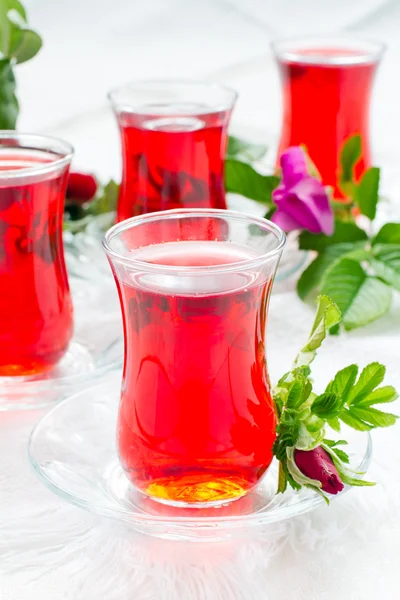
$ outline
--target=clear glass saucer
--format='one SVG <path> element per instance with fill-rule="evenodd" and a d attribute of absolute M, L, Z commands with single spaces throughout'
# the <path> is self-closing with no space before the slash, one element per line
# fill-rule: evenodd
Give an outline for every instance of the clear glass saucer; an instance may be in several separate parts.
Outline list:
<path fill-rule="evenodd" d="M 289 490 L 283 494 L 276 495 L 277 477 L 277 464 L 273 464 L 258 487 L 247 496 L 217 508 L 182 508 L 172 507 L 153 501 L 135 489 L 127 479 L 118 461 L 116 446 L 116 424 L 119 396 L 120 380 L 114 376 L 107 382 L 79 393 L 53 408 L 36 426 L 31 435 L 29 446 L 30 459 L 39 478 L 56 494 L 72 504 L 103 516 L 113 518 L 125 523 L 138 532 L 162 538 L 201 541 L 216 541 L 242 534 L 249 528 L 267 529 L 273 524 L 309 511 L 324 503 L 323 498 L 310 490 L 304 490 L 299 493 Z M 349 442 L 348 450 L 351 458 L 351 465 L 361 471 L 366 471 L 371 457 L 371 440 L 369 434 L 349 430 L 344 433 Z"/>
<path fill-rule="evenodd" d="M 123 335 L 120 309 L 116 286 L 110 274 L 105 275 L 107 262 L 104 256 L 104 263 L 89 260 L 81 262 L 66 246 L 66 259 L 74 308 L 74 334 L 68 350 L 60 362 L 52 369 L 43 374 L 0 378 L 0 411 L 28 409 L 41 407 L 63 399 L 77 391 L 93 385 L 110 371 L 121 367 L 123 359 Z M 102 251 L 100 244 L 96 243 L 99 248 L 95 251 L 100 255 Z"/>

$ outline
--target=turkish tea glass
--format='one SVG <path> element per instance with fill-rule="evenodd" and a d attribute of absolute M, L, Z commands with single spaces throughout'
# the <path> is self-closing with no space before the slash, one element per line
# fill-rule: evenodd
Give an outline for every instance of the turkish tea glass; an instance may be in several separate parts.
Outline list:
<path fill-rule="evenodd" d="M 272 446 L 275 438 L 276 418 L 265 357 L 267 311 L 275 273 L 285 242 L 285 235 L 276 225 L 264 219 L 226 210 L 210 210 L 180 209 L 138 216 L 116 225 L 106 233 L 104 245 L 118 287 L 124 324 L 125 352 L 117 437 L 120 462 L 134 487 L 155 500 L 179 506 L 212 506 L 225 503 L 245 495 L 259 482 L 272 461 Z"/>
<path fill-rule="evenodd" d="M 117 221 L 151 212 L 180 208 L 226 208 L 224 184 L 224 163 L 227 141 L 227 129 L 237 93 L 220 85 L 191 82 L 157 81 L 145 81 L 130 84 L 112 91 L 109 96 L 117 118 L 121 137 L 123 170 L 117 209 Z"/>
<path fill-rule="evenodd" d="M 73 332 L 73 309 L 64 259 L 62 233 L 64 198 L 70 162 L 73 154 L 73 148 L 66 142 L 48 137 L 7 132 L 0 132 L 0 373 L 0 377 L 25 376 L 47 371 L 59 361 L 66 351 Z"/>
<path fill-rule="evenodd" d="M 370 103 L 375 73 L 384 50 L 383 44 L 347 37 L 310 37 L 283 40 L 273 43 L 273 50 L 278 64 L 281 77 L 283 94 L 283 116 L 278 158 L 286 148 L 296 145 L 304 145 L 316 165 L 324 184 L 332 187 L 336 198 L 343 198 L 343 192 L 338 184 L 339 174 L 339 158 L 342 147 L 349 137 L 356 134 L 361 135 L 362 153 L 354 171 L 358 180 L 364 171 L 371 166 L 370 137 L 369 127 L 370 117 Z"/>

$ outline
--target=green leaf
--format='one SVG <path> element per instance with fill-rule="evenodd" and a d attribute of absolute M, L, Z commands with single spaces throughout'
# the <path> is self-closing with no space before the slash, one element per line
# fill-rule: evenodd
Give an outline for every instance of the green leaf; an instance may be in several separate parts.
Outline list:
<path fill-rule="evenodd" d="M 347 222 L 335 221 L 335 229 L 332 236 L 327 236 L 323 234 L 313 234 L 307 231 L 303 231 L 299 237 L 299 248 L 303 250 L 315 250 L 319 252 L 334 244 L 339 244 L 352 242 L 367 241 L 368 237 L 365 231 L 359 228 L 356 224 Z"/>
<path fill-rule="evenodd" d="M 387 413 L 370 407 L 366 408 L 361 407 L 358 405 L 350 408 L 350 413 L 352 417 L 355 417 L 375 427 L 386 427 L 391 426 L 395 424 L 398 418 L 397 416 L 391 413 Z"/>
<path fill-rule="evenodd" d="M 282 462 L 279 463 L 278 486 L 278 493 L 284 493 L 287 487 L 287 479 L 284 468 Z"/>
<path fill-rule="evenodd" d="M 349 464 L 350 460 L 348 454 L 342 450 L 338 448 L 335 448 L 334 451 L 335 453 L 342 462 L 346 464 Z"/>
<path fill-rule="evenodd" d="M 267 146 L 258 144 L 250 143 L 240 139 L 234 136 L 230 135 L 228 139 L 227 158 L 234 159 L 245 162 L 251 162 L 259 160 L 266 154 L 267 150 Z"/>
<path fill-rule="evenodd" d="M 376 404 L 389 403 L 394 401 L 398 398 L 398 394 L 393 386 L 383 386 L 376 389 L 365 397 L 364 399 L 358 401 L 356 405 L 363 407 L 368 407 Z"/>
<path fill-rule="evenodd" d="M 340 445 L 348 445 L 348 442 L 345 440 L 334 440 L 324 439 L 324 443 L 330 447 L 333 448 Z"/>
<path fill-rule="evenodd" d="M 356 186 L 354 198 L 360 210 L 361 214 L 367 216 L 370 220 L 374 220 L 376 215 L 376 210 L 379 199 L 378 191 L 379 192 L 380 169 L 376 167 L 371 167 L 364 172 L 358 185 Z"/>
<path fill-rule="evenodd" d="M 381 244 L 400 244 L 400 223 L 385 223 L 379 231 L 372 241 L 372 245 Z"/>
<path fill-rule="evenodd" d="M 351 306 L 367 276 L 360 264 L 352 260 L 344 259 L 338 262 L 335 266 L 326 273 L 321 285 L 321 291 L 328 296 L 333 298 L 339 308 L 344 316 L 346 312 Z"/>
<path fill-rule="evenodd" d="M 347 400 L 349 404 L 356 404 L 363 400 L 381 384 L 385 376 L 386 368 L 381 364 L 377 362 L 373 362 L 364 367 L 357 382 L 354 386 L 349 395 Z"/>
<path fill-rule="evenodd" d="M 350 414 L 349 410 L 343 410 L 339 418 L 346 424 L 352 428 L 359 431 L 369 431 L 374 428 L 367 423 L 360 419 Z"/>
<path fill-rule="evenodd" d="M 260 202 L 272 208 L 273 207 L 272 196 L 272 191 L 276 188 L 279 183 L 279 178 L 275 176 L 266 176 L 259 173 L 252 167 L 248 164 L 231 159 L 225 161 L 225 184 L 227 192 L 235 193 Z"/>
<path fill-rule="evenodd" d="M 351 183 L 353 179 L 353 174 L 354 168 L 361 156 L 361 136 L 358 134 L 350 137 L 346 140 L 340 152 L 340 180 L 341 184 Z"/>
<path fill-rule="evenodd" d="M 328 419 L 327 421 L 330 428 L 337 432 L 340 432 L 341 427 L 340 426 L 340 422 L 338 418 L 334 418 L 332 419 Z"/>
<path fill-rule="evenodd" d="M 345 258 L 337 262 L 326 274 L 321 284 L 321 292 L 332 298 L 342 312 L 343 316 L 343 322 L 345 329 L 350 330 L 367 324 L 384 315 L 390 308 L 392 293 L 389 287 L 376 278 L 368 276 L 358 262 Z"/>
<path fill-rule="evenodd" d="M 340 243 L 329 246 L 315 258 L 315 259 L 302 273 L 297 283 L 297 291 L 300 298 L 304 300 L 320 283 L 325 273 L 340 257 L 345 255 L 350 257 L 355 256 L 355 252 L 362 250 L 364 243 L 354 242 L 356 243 Z"/>
<path fill-rule="evenodd" d="M 370 262 L 375 271 L 376 275 L 382 279 L 388 284 L 400 291 L 400 244 L 378 244 L 373 247 L 373 257 Z"/>
<path fill-rule="evenodd" d="M 346 312 L 343 319 L 343 323 L 346 330 L 351 330 L 365 325 L 378 319 L 386 314 L 390 309 L 392 298 L 392 289 L 378 279 L 368 276 L 364 283 L 361 287 L 351 306 Z"/>
<path fill-rule="evenodd" d="M 320 418 L 325 420 L 332 419 L 338 417 L 342 409 L 344 403 L 344 399 L 340 396 L 335 393 L 331 392 L 326 392 L 316 397 L 311 407 L 311 412 Z"/>
<path fill-rule="evenodd" d="M 42 41 L 40 36 L 34 31 L 30 29 L 24 29 L 14 28 L 11 33 L 9 51 L 9 57 L 15 58 L 18 65 L 19 64 L 28 61 L 38 53 L 42 46 Z"/>
<path fill-rule="evenodd" d="M 321 345 L 326 336 L 327 331 L 336 324 L 340 322 L 341 314 L 336 304 L 326 295 L 322 295 L 317 298 L 317 311 L 316 315 L 309 338 L 306 344 L 297 356 L 295 362 L 295 366 L 308 365 L 313 361 L 316 355 L 316 351 Z"/>
<path fill-rule="evenodd" d="M 7 130 L 15 129 L 19 108 L 17 99 L 15 93 L 16 85 L 12 67 L 9 59 L 4 59 L 0 61 L 0 129 Z"/>
<path fill-rule="evenodd" d="M 326 393 L 333 393 L 342 398 L 345 403 L 355 383 L 357 377 L 358 371 L 358 365 L 352 364 L 337 372 L 334 378 L 328 385 L 326 389 Z"/>
<path fill-rule="evenodd" d="M 8 12 L 13 10 L 17 12 L 21 19 L 26 23 L 27 21 L 27 17 L 25 9 L 19 0 L 3 0 L 3 2 L 6 6 Z"/>

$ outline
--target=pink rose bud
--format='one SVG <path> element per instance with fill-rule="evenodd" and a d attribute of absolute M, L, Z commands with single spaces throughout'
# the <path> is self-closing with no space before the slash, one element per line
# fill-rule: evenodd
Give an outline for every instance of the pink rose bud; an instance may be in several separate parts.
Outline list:
<path fill-rule="evenodd" d="M 337 470 L 330 456 L 321 446 L 309 451 L 295 450 L 294 459 L 297 466 L 302 473 L 307 477 L 321 482 L 323 491 L 327 493 L 335 495 L 342 490 L 344 486 L 341 480 Z"/>
<path fill-rule="evenodd" d="M 93 199 L 97 191 L 98 184 L 94 175 L 75 172 L 70 172 L 68 180 L 66 194 L 67 199 L 73 200 L 78 203 L 82 203 L 88 202 Z"/>

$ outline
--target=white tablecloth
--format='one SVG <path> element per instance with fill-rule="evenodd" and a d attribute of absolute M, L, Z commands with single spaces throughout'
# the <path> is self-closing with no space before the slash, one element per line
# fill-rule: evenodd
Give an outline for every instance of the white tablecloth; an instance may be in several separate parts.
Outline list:
<path fill-rule="evenodd" d="M 379 483 L 375 488 L 354 490 L 335 503 L 272 529 L 269 536 L 260 537 L 254 532 L 245 539 L 210 545 L 166 542 L 137 535 L 133 531 L 65 504 L 42 486 L 28 464 L 26 445 L 31 428 L 45 411 L 0 413 L 0 600 L 98 600 L 356 600 L 397 599 L 400 558 L 400 492 L 398 427 L 374 433 L 374 457 L 369 476 Z M 391 45 L 377 80 L 373 116 L 373 138 L 376 158 L 385 166 L 384 181 L 391 193 L 396 194 L 398 143 L 400 133 L 398 76 L 400 8 L 399 1 L 368 0 L 325 2 L 318 0 L 268 0 L 150 0 L 143 2 L 128 0 L 68 0 L 30 0 L 32 24 L 43 32 L 46 45 L 40 57 L 18 68 L 19 89 L 22 106 L 20 128 L 32 131 L 48 131 L 68 138 L 76 145 L 76 167 L 97 171 L 104 179 L 119 172 L 118 136 L 104 98 L 107 88 L 137 77 L 185 76 L 217 79 L 238 88 L 241 96 L 234 119 L 235 129 L 259 140 L 275 140 L 279 130 L 279 86 L 267 42 L 274 35 L 338 27 L 382 38 Z M 387 381 L 400 387 L 399 363 L 400 305 L 397 299 L 389 316 L 361 330 L 330 339 L 315 364 L 315 379 L 322 384 L 337 370 L 349 363 L 379 360 L 388 366 Z M 297 299 L 291 283 L 287 292 L 273 296 L 269 322 L 269 363 L 273 380 L 288 367 L 312 321 L 312 311 Z"/>

